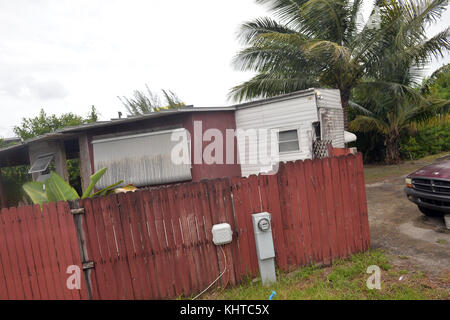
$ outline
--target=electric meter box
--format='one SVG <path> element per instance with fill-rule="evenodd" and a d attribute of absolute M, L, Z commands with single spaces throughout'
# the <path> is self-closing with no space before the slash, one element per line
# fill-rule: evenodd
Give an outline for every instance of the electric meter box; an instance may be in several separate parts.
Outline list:
<path fill-rule="evenodd" d="M 217 224 L 212 227 L 212 229 L 213 241 L 215 245 L 222 245 L 227 244 L 232 242 L 232 233 L 231 226 L 227 223 L 220 223 L 222 224 Z"/>
<path fill-rule="evenodd" d="M 270 213 L 266 212 L 255 214 L 252 215 L 255 237 L 256 247 L 258 256 L 260 260 L 270 259 L 275 257 L 274 245 L 273 242 L 271 224 L 271 217 Z"/>

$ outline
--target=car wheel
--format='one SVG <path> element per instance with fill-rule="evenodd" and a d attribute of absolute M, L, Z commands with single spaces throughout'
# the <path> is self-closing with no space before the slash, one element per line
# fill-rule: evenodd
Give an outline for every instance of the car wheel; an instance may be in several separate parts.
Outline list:
<path fill-rule="evenodd" d="M 439 217 L 444 215 L 444 213 L 436 210 L 434 210 L 427 208 L 419 206 L 419 210 L 425 215 L 431 217 Z"/>

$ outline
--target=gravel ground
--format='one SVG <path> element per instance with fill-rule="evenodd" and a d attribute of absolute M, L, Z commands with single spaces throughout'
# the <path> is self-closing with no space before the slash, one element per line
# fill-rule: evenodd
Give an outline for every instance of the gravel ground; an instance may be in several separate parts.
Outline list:
<path fill-rule="evenodd" d="M 407 200 L 403 190 L 404 184 L 404 176 L 383 182 L 366 185 L 372 248 L 383 248 L 395 258 L 395 263 L 406 268 L 415 268 L 441 279 L 447 279 L 450 288 L 450 231 L 445 228 L 444 218 L 432 218 L 424 216 L 413 203 Z"/>

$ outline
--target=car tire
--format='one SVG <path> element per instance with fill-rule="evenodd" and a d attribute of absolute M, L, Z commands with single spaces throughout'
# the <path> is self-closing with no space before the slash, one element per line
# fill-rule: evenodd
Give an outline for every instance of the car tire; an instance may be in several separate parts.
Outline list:
<path fill-rule="evenodd" d="M 444 215 L 444 213 L 436 210 L 434 210 L 427 208 L 419 206 L 418 205 L 419 210 L 425 215 L 429 217 L 439 217 Z"/>

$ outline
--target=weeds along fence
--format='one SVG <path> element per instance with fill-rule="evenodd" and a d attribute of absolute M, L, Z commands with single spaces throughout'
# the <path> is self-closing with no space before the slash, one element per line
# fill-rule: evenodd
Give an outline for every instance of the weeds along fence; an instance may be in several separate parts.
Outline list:
<path fill-rule="evenodd" d="M 201 292 L 223 272 L 218 285 L 235 285 L 248 276 L 258 276 L 258 267 L 251 214 L 266 211 L 271 213 L 277 267 L 283 270 L 314 264 L 328 264 L 335 260 L 369 248 L 369 231 L 362 159 L 360 154 L 342 157 L 281 163 L 277 174 L 213 180 L 196 183 L 188 183 L 92 199 L 81 200 L 75 203 L 61 203 L 38 206 L 4 209 L 0 213 L 0 299 L 164 299 L 191 295 Z M 213 224 L 228 222 L 233 230 L 233 242 L 220 248 L 213 244 L 211 231 Z M 71 273 L 66 269 L 72 265 L 79 266 L 81 273 L 81 289 L 69 290 L 67 286 Z"/>

